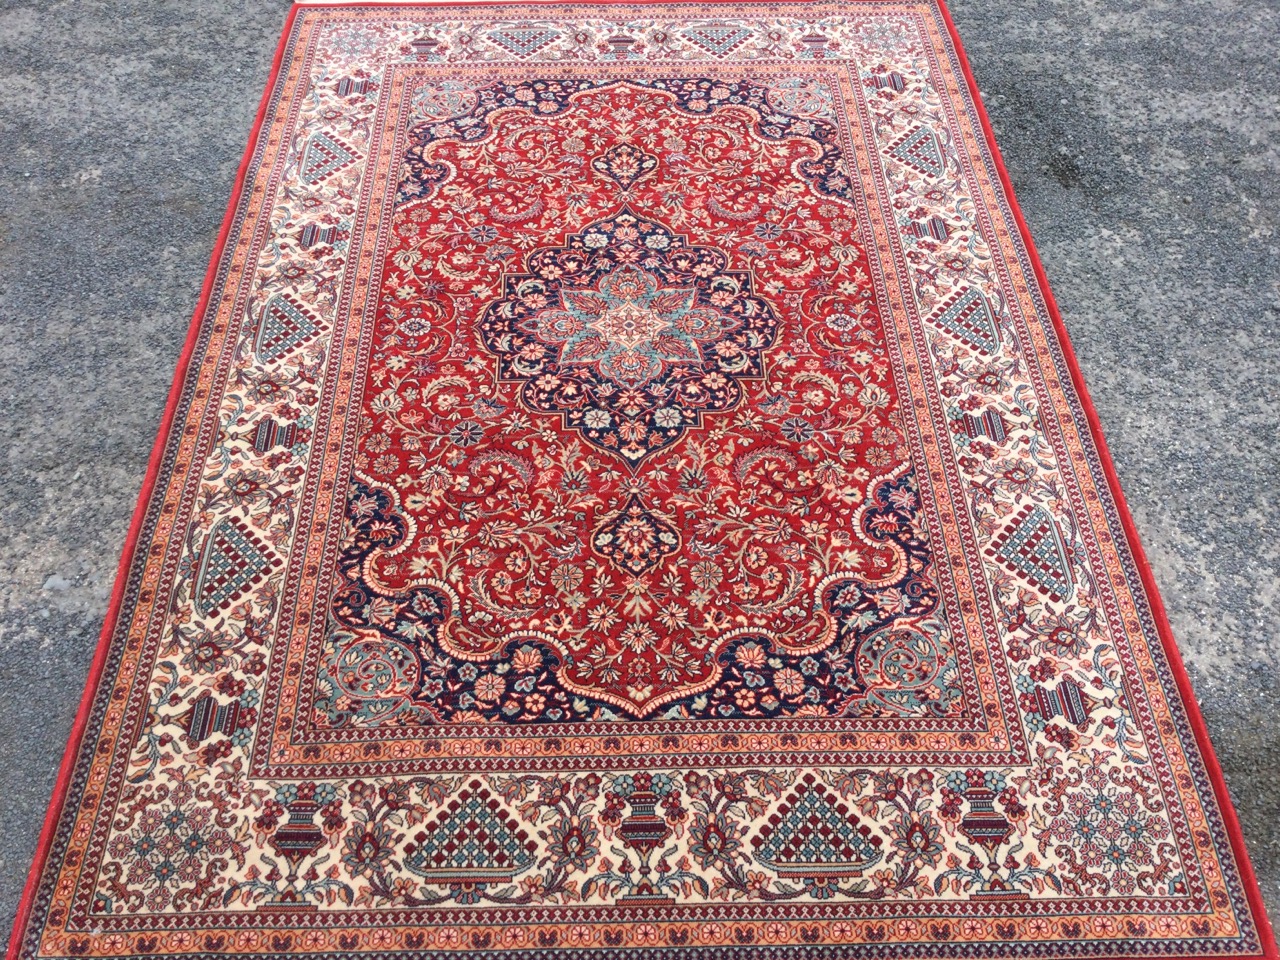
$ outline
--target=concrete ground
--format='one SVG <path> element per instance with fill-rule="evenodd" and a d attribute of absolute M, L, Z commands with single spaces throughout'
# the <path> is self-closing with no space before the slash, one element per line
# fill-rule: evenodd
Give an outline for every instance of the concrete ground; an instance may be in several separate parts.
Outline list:
<path fill-rule="evenodd" d="M 1020 199 L 1083 366 L 1240 814 L 1273 917 L 1280 919 L 1280 369 L 1280 58 L 1280 0 L 954 0 L 957 20 Z M 102 621 L 114 572 L 171 378 L 286 10 L 280 0 L 38 0 L 0 0 L 0 310 L 0 798 L 0 937 L 7 934 Z"/>

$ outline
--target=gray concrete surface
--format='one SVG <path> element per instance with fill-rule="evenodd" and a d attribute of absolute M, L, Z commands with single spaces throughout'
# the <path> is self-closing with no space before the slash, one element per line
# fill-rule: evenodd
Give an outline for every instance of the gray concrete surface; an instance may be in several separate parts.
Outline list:
<path fill-rule="evenodd" d="M 1280 672 L 1280 237 L 1280 140 L 1280 0 L 956 0 L 953 8 L 1016 188 L 1073 338 L 1230 784 L 1273 916 L 1280 918 Z M 0 2 L 0 334 L 0 799 L 0 937 L 8 930 L 98 634 L 114 571 L 167 391 L 286 9 L 275 0 Z"/>

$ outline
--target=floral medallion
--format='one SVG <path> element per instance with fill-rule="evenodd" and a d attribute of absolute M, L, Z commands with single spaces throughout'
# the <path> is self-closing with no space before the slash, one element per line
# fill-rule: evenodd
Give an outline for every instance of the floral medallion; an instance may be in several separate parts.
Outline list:
<path fill-rule="evenodd" d="M 882 328 L 871 304 L 851 210 L 811 173 L 813 163 L 842 164 L 825 122 L 781 114 L 767 87 L 686 79 L 603 85 L 549 80 L 481 87 L 446 107 L 456 115 L 413 129 L 396 218 L 397 228 L 367 404 L 360 477 L 349 505 L 352 538 L 328 656 L 332 695 L 316 702 L 323 723 L 570 722 L 653 717 L 950 716 L 964 709 L 886 362 Z M 490 215 L 447 252 L 434 238 L 458 222 L 430 199 L 451 190 L 491 200 Z M 512 197 L 566 164 L 588 181 L 558 209 L 544 198 L 518 215 Z M 912 634 L 922 673 L 885 669 L 892 655 L 859 652 L 875 632 L 893 623 Z M 672 203 L 712 174 L 722 178 L 697 216 Z M 456 296 L 464 272 L 497 297 Z M 494 170 L 503 172 L 502 195 L 487 192 Z M 592 120 L 601 112 L 627 121 L 608 128 Z M 809 242 L 825 250 L 823 275 Z M 436 113 L 443 97 L 418 97 Z M 471 343 L 483 351 L 455 359 Z"/>
<path fill-rule="evenodd" d="M 567 237 L 564 246 L 540 249 L 529 257 L 527 272 L 504 276 L 505 296 L 487 310 L 478 327 L 485 346 L 499 358 L 500 377 L 524 384 L 520 398 L 530 411 L 559 414 L 562 423 L 602 450 L 618 453 L 630 466 L 678 441 L 688 429 L 702 425 L 703 414 L 729 411 L 742 400 L 741 380 L 763 375 L 765 353 L 775 340 L 779 319 L 767 302 L 753 293 L 750 273 L 727 270 L 728 256 L 712 248 L 693 245 L 657 222 L 645 220 L 626 209 Z"/>

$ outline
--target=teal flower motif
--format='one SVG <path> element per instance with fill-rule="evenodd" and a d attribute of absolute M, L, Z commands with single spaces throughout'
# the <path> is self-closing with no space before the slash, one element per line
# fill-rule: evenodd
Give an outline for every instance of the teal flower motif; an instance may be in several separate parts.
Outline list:
<path fill-rule="evenodd" d="M 689 852 L 702 868 L 731 867 L 739 857 L 742 849 L 741 839 L 745 831 L 741 826 L 731 821 L 721 813 L 711 817 L 699 812 L 690 830 Z"/>
<path fill-rule="evenodd" d="M 584 872 L 588 870 L 599 852 L 598 831 L 591 820 L 573 816 L 556 822 L 551 828 L 549 834 L 549 852 L 553 862 L 559 865 L 564 865 L 573 870 Z"/>
<path fill-rule="evenodd" d="M 544 310 L 533 321 L 538 337 L 545 343 L 559 345 L 558 361 L 562 368 L 578 365 L 594 368 L 604 378 L 626 387 L 640 387 L 662 376 L 669 365 L 703 362 L 701 345 L 721 338 L 726 320 L 717 308 L 696 305 L 697 288 L 660 288 L 657 278 L 632 264 L 623 264 L 601 278 L 595 290 L 561 291 L 563 309 Z"/>
<path fill-rule="evenodd" d="M 944 849 L 939 839 L 941 830 L 940 825 L 928 811 L 901 816 L 890 828 L 890 838 L 894 847 L 899 853 L 904 863 L 913 864 L 923 868 L 935 866 L 941 859 Z"/>

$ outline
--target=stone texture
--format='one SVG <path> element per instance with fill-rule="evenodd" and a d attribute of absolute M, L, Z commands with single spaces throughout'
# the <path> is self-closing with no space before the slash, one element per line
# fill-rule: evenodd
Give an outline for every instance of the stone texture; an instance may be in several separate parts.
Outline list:
<path fill-rule="evenodd" d="M 1273 916 L 1280 916 L 1280 522 L 1280 239 L 1275 236 L 1280 210 L 1280 66 L 1273 52 L 1280 16 L 1278 0 L 1044 0 L 957 0 L 952 6 L 1016 188 L 1071 334 L 1230 784 Z M 0 793 L 7 803 L 0 843 L 0 935 L 6 938 L 101 625 L 117 562 L 175 366 L 287 8 L 283 3 L 247 0 L 218 3 L 0 0 L 0 61 L 7 84 L 0 118 L 0 370 L 0 645 Z"/>

